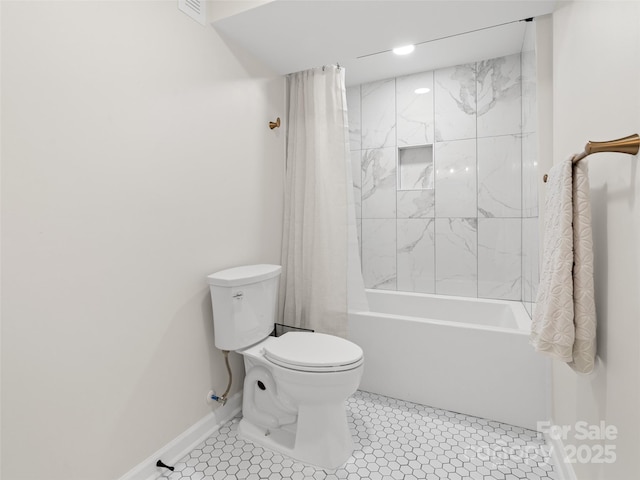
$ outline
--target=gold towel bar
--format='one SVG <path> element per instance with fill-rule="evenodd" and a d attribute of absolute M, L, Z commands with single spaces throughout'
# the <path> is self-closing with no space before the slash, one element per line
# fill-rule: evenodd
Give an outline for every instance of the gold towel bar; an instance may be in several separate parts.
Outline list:
<path fill-rule="evenodd" d="M 585 149 L 582 153 L 574 155 L 571 162 L 576 163 L 590 155 L 596 153 L 610 152 L 623 153 L 631 155 L 636 155 L 640 149 L 640 135 L 634 134 L 629 136 L 611 141 L 597 142 L 590 141 L 586 144 Z M 543 176 L 543 180 L 546 184 L 548 177 L 547 173 Z"/>

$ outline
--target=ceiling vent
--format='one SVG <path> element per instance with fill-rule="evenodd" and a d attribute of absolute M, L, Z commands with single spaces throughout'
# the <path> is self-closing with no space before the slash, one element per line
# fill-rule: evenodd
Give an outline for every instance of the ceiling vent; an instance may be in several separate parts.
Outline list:
<path fill-rule="evenodd" d="M 206 0 L 178 0 L 178 8 L 183 12 L 195 20 L 202 25 L 206 25 Z"/>

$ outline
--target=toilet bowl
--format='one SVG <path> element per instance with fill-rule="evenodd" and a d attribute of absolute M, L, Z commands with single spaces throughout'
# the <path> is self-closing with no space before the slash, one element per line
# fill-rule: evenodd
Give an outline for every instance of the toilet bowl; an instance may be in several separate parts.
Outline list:
<path fill-rule="evenodd" d="M 222 271 L 208 277 L 212 295 L 215 339 L 216 346 L 223 350 L 233 350 L 243 355 L 246 372 L 243 395 L 243 416 L 238 428 L 238 434 L 243 439 L 289 456 L 299 461 L 324 468 L 335 469 L 347 461 L 353 450 L 353 442 L 347 419 L 346 400 L 358 389 L 364 366 L 363 350 L 350 341 L 335 336 L 308 332 L 289 332 L 279 337 L 269 336 L 275 320 L 275 305 L 280 267 L 272 265 L 255 265 Z"/>
<path fill-rule="evenodd" d="M 354 344 L 340 338 L 318 333 L 289 332 L 280 337 L 270 337 L 256 345 L 240 352 L 244 357 L 247 374 L 244 382 L 243 417 L 238 427 L 240 436 L 263 446 L 280 452 L 306 463 L 326 468 L 337 468 L 347 460 L 353 451 L 353 440 L 348 424 L 345 402 L 358 388 L 363 370 L 362 350 Z M 315 354 L 324 350 L 324 358 Z"/>

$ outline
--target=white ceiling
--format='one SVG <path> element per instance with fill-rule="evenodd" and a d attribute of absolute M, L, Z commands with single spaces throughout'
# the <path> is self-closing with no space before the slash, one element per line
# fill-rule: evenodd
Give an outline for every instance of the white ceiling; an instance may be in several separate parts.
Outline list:
<path fill-rule="evenodd" d="M 558 2 L 554 0 L 493 0 L 408 0 L 365 1 L 335 0 L 276 0 L 214 22 L 214 27 L 224 36 L 244 48 L 280 74 L 286 74 L 323 65 L 338 63 L 346 68 L 348 86 L 361 83 L 511 54 L 521 51 L 526 23 L 518 20 L 551 13 Z M 419 44 L 411 55 L 400 57 L 390 52 L 391 48 L 412 43 Z M 495 28 L 487 28 L 509 22 L 517 22 Z"/>

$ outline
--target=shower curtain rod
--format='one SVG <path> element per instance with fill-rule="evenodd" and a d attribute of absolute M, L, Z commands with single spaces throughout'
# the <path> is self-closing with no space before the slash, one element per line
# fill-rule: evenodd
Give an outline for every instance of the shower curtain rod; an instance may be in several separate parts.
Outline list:
<path fill-rule="evenodd" d="M 583 152 L 575 155 L 572 159 L 572 163 L 576 163 L 587 157 L 589 155 L 596 153 L 610 152 L 621 153 L 632 155 L 638 154 L 640 147 L 640 135 L 634 134 L 629 136 L 614 140 L 609 141 L 597 142 L 590 141 L 586 144 Z M 548 177 L 547 173 L 543 176 L 543 180 L 546 184 Z"/>
<path fill-rule="evenodd" d="M 467 31 L 444 36 L 412 44 L 416 47 L 422 45 L 434 42 L 468 34 L 473 33 L 479 32 L 485 30 L 508 25 L 515 23 L 526 22 L 531 22 L 535 19 L 533 17 L 523 19 L 510 21 L 494 25 L 489 26 Z M 356 57 L 357 60 L 372 56 L 390 52 L 392 51 L 392 49 L 388 49 L 380 51 L 362 55 Z"/>

